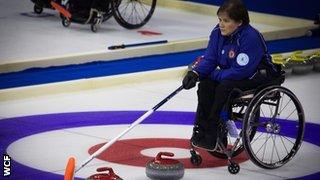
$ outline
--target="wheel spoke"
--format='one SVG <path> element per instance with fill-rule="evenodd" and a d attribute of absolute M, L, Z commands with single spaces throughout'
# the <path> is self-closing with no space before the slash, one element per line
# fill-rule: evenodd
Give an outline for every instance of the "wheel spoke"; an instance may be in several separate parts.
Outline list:
<path fill-rule="evenodd" d="M 284 138 L 288 141 L 293 144 L 296 144 L 290 140 L 290 139 L 285 136 L 281 136 Z"/>
<path fill-rule="evenodd" d="M 273 107 L 270 106 L 272 105 L 268 105 L 270 113 L 270 117 L 272 117 L 273 113 Z"/>
<path fill-rule="evenodd" d="M 292 100 L 291 99 L 289 100 L 288 101 L 284 107 L 280 110 L 280 113 L 285 109 Z"/>
<path fill-rule="evenodd" d="M 263 117 L 268 117 L 264 114 L 264 110 L 262 109 L 259 111 L 262 113 Z"/>
<path fill-rule="evenodd" d="M 266 134 L 267 138 L 266 137 L 265 142 L 263 143 L 255 154 L 258 154 L 259 152 L 262 148 L 263 147 L 265 146 L 267 142 L 270 137 L 268 137 L 268 133 Z"/>
<path fill-rule="evenodd" d="M 274 148 L 275 149 L 279 162 L 281 160 L 279 154 L 276 144 L 276 139 L 277 135 L 276 134 L 272 135 L 274 136 L 273 140 Z"/>
<path fill-rule="evenodd" d="M 296 113 L 296 109 L 292 110 L 292 111 L 286 118 L 287 121 L 289 118 L 290 116 L 291 118 L 291 116 L 295 111 Z"/>
<path fill-rule="evenodd" d="M 289 153 L 289 152 L 283 140 L 282 136 L 280 136 L 280 138 L 285 149 L 287 154 Z"/>
<path fill-rule="evenodd" d="M 253 139 L 253 141 L 251 141 L 251 144 L 253 144 L 257 141 L 255 140 L 258 140 L 260 136 L 261 137 L 263 134 L 263 133 L 259 133 L 261 134 L 256 138 Z"/>

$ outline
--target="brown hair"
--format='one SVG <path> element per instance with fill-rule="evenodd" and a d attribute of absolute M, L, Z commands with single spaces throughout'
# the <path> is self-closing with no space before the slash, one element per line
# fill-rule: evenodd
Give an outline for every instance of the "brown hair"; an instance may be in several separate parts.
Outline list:
<path fill-rule="evenodd" d="M 237 22 L 242 22 L 243 25 L 245 25 L 249 24 L 250 21 L 248 11 L 245 6 L 242 2 L 241 0 L 226 0 L 219 8 L 217 12 L 217 16 L 218 14 L 223 12 L 227 13 L 229 17 L 233 20 Z"/>

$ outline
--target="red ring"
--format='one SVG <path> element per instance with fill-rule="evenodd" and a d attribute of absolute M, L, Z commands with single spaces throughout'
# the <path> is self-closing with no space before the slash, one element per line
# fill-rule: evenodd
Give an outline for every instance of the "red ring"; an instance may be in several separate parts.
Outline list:
<path fill-rule="evenodd" d="M 175 148 L 190 149 L 190 139 L 160 138 L 143 138 L 139 139 L 130 139 L 120 140 L 115 143 L 109 148 L 97 157 L 98 159 L 115 163 L 134 166 L 145 167 L 148 162 L 154 159 L 154 158 L 146 156 L 140 153 L 142 150 L 152 148 Z M 197 150 L 200 154 L 202 158 L 202 163 L 198 166 L 191 165 L 190 158 L 173 158 L 183 163 L 185 168 L 203 168 L 214 167 L 227 166 L 228 164 L 227 160 L 217 158 L 211 155 L 207 152 L 203 150 Z M 244 152 L 243 152 L 233 159 L 238 163 L 240 163 L 248 160 Z M 87 152 L 91 155 L 102 146 L 105 143 L 92 146 Z"/>

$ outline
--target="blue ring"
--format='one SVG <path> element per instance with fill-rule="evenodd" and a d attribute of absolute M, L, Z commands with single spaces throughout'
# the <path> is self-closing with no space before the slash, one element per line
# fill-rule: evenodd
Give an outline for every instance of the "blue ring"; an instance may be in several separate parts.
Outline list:
<path fill-rule="evenodd" d="M 6 154 L 6 150 L 9 145 L 15 141 L 27 136 L 49 131 L 69 128 L 90 126 L 118 124 L 130 124 L 144 114 L 144 111 L 100 111 L 96 112 L 87 112 L 67 113 L 51 114 L 28 116 L 3 119 L 0 122 L 0 127 L 3 127 L 0 132 L 1 141 L 0 142 L 0 146 L 2 154 Z M 142 124 L 171 124 L 192 125 L 195 117 L 195 112 L 162 111 L 158 111 L 153 113 L 150 117 L 145 120 Z M 35 169 L 24 165 L 12 160 L 11 178 L 18 179 L 18 178 L 43 179 L 62 179 L 61 175 L 56 174 Z M 304 136 L 304 141 L 320 146 L 320 124 L 306 123 L 305 135 Z M 319 179 L 320 175 L 320 171 L 304 177 L 302 178 Z M 282 120 L 290 126 L 290 121 Z M 291 133 L 284 130 L 286 129 L 282 129 L 287 134 Z"/>

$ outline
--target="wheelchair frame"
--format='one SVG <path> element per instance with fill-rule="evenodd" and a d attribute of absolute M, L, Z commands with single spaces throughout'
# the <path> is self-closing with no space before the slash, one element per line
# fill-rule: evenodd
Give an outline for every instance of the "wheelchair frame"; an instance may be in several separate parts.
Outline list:
<path fill-rule="evenodd" d="M 228 143 L 227 148 L 218 138 L 218 148 L 214 151 L 207 151 L 213 156 L 219 158 L 228 160 L 228 171 L 232 174 L 237 174 L 240 170 L 239 164 L 232 159 L 244 151 L 245 151 L 248 157 L 253 163 L 262 168 L 269 169 L 275 169 L 280 167 L 289 162 L 295 155 L 299 149 L 302 143 L 305 125 L 305 118 L 303 109 L 297 97 L 288 89 L 280 85 L 284 82 L 284 75 L 282 75 L 277 82 L 263 87 L 247 91 L 241 91 L 234 89 L 238 96 L 232 98 L 227 105 L 231 114 L 231 120 L 241 125 L 242 129 L 240 129 L 239 134 L 237 138 L 232 138 L 228 135 Z M 196 152 L 197 147 L 194 147 L 190 142 L 191 146 L 190 152 L 191 156 L 190 160 L 192 164 L 197 166 L 201 164 L 202 160 L 201 155 Z M 289 135 L 283 133 L 284 128 L 290 129 Z"/>

